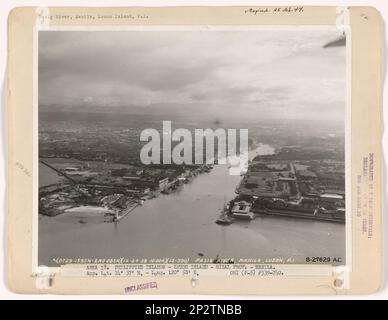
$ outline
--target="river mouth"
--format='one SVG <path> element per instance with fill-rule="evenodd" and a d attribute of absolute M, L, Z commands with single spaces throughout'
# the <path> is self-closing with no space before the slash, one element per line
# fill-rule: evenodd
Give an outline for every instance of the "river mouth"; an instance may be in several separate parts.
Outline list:
<path fill-rule="evenodd" d="M 97 215 L 99 218 L 86 223 L 79 222 L 83 217 L 73 209 L 63 215 L 52 217 L 39 216 L 39 264 L 50 266 L 58 266 L 54 261 L 58 258 L 70 259 L 79 258 L 108 258 L 153 259 L 174 258 L 185 259 L 192 263 L 217 259 L 272 259 L 282 257 L 292 257 L 292 263 L 305 263 L 305 256 L 336 256 L 345 259 L 345 226 L 334 223 L 277 217 L 256 217 L 253 221 L 238 220 L 226 227 L 215 223 L 225 203 L 236 196 L 235 190 L 241 179 L 240 175 L 229 175 L 228 165 L 215 165 L 211 172 L 201 174 L 175 192 L 145 201 L 143 205 L 136 208 L 118 223 L 102 223 L 104 218 L 100 211 Z"/>

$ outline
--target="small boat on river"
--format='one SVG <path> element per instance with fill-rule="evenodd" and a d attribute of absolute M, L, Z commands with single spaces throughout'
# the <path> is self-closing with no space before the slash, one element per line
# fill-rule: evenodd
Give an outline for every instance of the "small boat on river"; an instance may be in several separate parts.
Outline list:
<path fill-rule="evenodd" d="M 223 208 L 219 217 L 216 221 L 217 224 L 222 225 L 227 225 L 231 224 L 234 220 L 234 218 L 229 215 L 229 207 L 230 209 L 229 203 L 225 203 Z"/>

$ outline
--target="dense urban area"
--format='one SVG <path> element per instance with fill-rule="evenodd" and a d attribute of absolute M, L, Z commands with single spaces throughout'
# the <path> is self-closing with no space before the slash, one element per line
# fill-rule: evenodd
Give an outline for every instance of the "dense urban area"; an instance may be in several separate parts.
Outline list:
<path fill-rule="evenodd" d="M 118 221 L 149 199 L 177 191 L 199 175 L 209 174 L 217 163 L 206 165 L 171 165 L 157 164 L 145 165 L 140 162 L 139 153 L 142 144 L 139 138 L 141 129 L 139 122 L 145 127 L 158 126 L 154 120 L 116 117 L 106 119 L 107 115 L 91 117 L 83 114 L 71 115 L 63 114 L 61 119 L 51 119 L 59 115 L 41 114 L 39 137 L 39 213 L 43 215 L 54 216 L 80 206 L 95 206 L 105 208 L 104 222 Z M 274 152 L 255 155 L 250 159 L 247 171 L 241 173 L 240 183 L 236 185 L 236 195 L 234 199 L 226 199 L 222 211 L 214 213 L 216 223 L 228 225 L 236 219 L 253 219 L 258 215 L 270 215 L 340 222 L 345 222 L 345 176 L 343 132 L 330 128 L 321 129 L 313 123 L 302 124 L 265 122 L 261 124 L 248 124 L 251 150 L 262 144 L 272 146 Z M 79 223 L 87 223 L 86 219 L 80 218 Z M 228 125 L 216 122 L 209 125 Z M 198 125 L 190 122 L 187 127 Z M 72 116 L 76 119 L 70 122 Z"/>

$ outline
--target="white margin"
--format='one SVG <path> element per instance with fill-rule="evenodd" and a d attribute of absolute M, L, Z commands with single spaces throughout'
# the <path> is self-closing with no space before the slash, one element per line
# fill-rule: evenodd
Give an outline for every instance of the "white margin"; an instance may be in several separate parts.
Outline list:
<path fill-rule="evenodd" d="M 32 271 L 33 273 L 38 271 L 38 238 L 39 216 L 38 212 L 39 204 L 38 198 L 39 194 L 39 163 L 38 159 L 39 145 L 38 108 L 39 105 L 38 100 L 38 71 L 39 33 L 36 24 L 33 28 L 33 54 L 32 52 L 33 61 L 32 80 L 33 78 L 32 87 L 33 88 L 32 97 L 33 101 L 32 106 L 33 107 L 32 118 L 33 123 L 32 126 L 32 136 L 33 140 L 32 153 L 33 158 L 32 162 L 32 180 L 33 184 L 32 201 L 33 208 L 32 221 Z"/>
<path fill-rule="evenodd" d="M 353 264 L 353 250 L 352 241 L 353 237 L 352 224 L 353 226 L 352 219 L 352 169 L 351 171 L 352 163 L 352 114 L 351 110 L 352 100 L 352 75 L 351 77 L 352 59 L 351 30 L 350 26 L 346 26 L 344 31 L 346 34 L 346 82 L 345 113 L 345 191 L 346 201 L 345 205 L 346 215 L 345 225 L 346 231 L 346 266 L 348 272 L 352 272 Z"/>

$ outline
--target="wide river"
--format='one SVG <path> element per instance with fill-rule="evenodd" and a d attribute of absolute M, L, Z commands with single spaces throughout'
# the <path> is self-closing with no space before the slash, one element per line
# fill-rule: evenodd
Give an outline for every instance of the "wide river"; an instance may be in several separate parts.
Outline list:
<path fill-rule="evenodd" d="M 39 264 L 54 266 L 53 258 L 165 258 L 215 258 L 218 254 L 219 258 L 262 258 L 293 257 L 295 263 L 303 263 L 307 256 L 341 257 L 345 261 L 345 224 L 276 217 L 258 217 L 251 221 L 238 221 L 228 226 L 218 226 L 215 222 L 224 203 L 235 196 L 235 188 L 242 177 L 229 175 L 227 167 L 222 165 L 216 165 L 210 173 L 201 174 L 177 192 L 167 195 L 163 195 L 145 202 L 143 206 L 138 207 L 118 223 L 89 223 L 83 224 L 73 215 L 66 213 L 55 217 L 39 216 Z"/>

